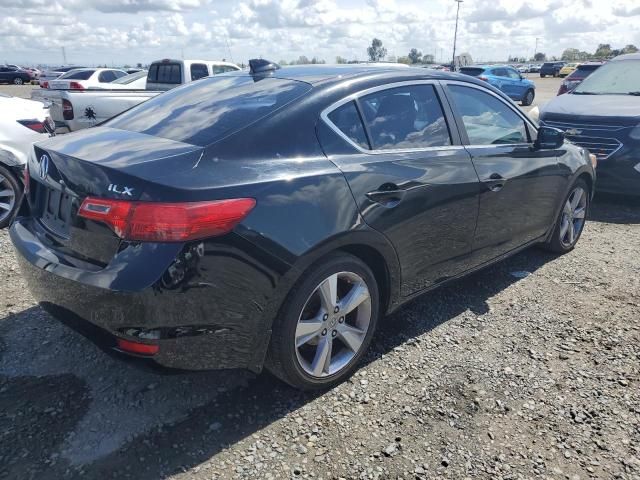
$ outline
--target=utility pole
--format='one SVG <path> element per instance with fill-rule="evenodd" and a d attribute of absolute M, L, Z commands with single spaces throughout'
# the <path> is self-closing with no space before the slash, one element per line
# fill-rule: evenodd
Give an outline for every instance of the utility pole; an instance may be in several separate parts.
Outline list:
<path fill-rule="evenodd" d="M 456 71 L 455 62 L 456 47 L 457 37 L 458 24 L 460 5 L 465 0 L 453 0 L 457 2 L 457 7 L 456 20 L 454 38 L 453 48 L 452 67 L 452 71 Z"/>
<path fill-rule="evenodd" d="M 534 55 L 533 59 L 535 62 L 535 58 L 538 50 L 538 45 L 539 39 L 540 38 L 536 37 L 535 47 L 534 51 Z"/>
<path fill-rule="evenodd" d="M 67 60 L 65 48 L 64 46 L 60 47 L 62 48 L 63 62 L 64 65 L 67 65 Z"/>

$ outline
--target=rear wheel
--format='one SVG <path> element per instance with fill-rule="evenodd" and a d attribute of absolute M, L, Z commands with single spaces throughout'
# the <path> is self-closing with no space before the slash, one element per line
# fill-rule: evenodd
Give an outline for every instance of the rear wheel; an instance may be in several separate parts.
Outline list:
<path fill-rule="evenodd" d="M 334 254 L 312 267 L 301 282 L 291 291 L 274 325 L 266 366 L 270 372 L 294 387 L 306 390 L 330 387 L 342 381 L 352 373 L 368 347 L 377 324 L 379 313 L 379 294 L 375 278 L 368 266 L 354 256 L 340 253 Z"/>
<path fill-rule="evenodd" d="M 543 74 L 540 74 L 541 79 L 542 78 L 545 78 L 547 76 Z"/>
<path fill-rule="evenodd" d="M 583 231 L 590 204 L 590 189 L 585 180 L 580 179 L 574 184 L 564 202 L 562 209 L 556 222 L 552 236 L 543 246 L 547 250 L 557 253 L 565 253 L 571 251 L 577 243 Z"/>
<path fill-rule="evenodd" d="M 533 89 L 529 89 L 526 93 L 521 102 L 522 106 L 530 106 L 533 102 L 535 97 L 535 93 Z"/>
<path fill-rule="evenodd" d="M 22 194 L 22 190 L 18 181 L 8 169 L 0 165 L 0 228 L 4 228 L 9 225 L 17 210 L 20 198 Z"/>
<path fill-rule="evenodd" d="M 13 79 L 13 83 L 16 85 L 23 85 L 24 82 L 22 78 L 18 77 L 17 77 Z"/>

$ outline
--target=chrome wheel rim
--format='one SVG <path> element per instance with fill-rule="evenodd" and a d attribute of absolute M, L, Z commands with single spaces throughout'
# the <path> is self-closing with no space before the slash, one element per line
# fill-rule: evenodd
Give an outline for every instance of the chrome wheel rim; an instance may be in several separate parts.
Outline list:
<path fill-rule="evenodd" d="M 564 247 L 569 247 L 574 245 L 580 234 L 584 225 L 586 215 L 587 203 L 587 194 L 583 188 L 577 187 L 569 196 L 563 208 L 563 212 L 560 229 L 560 241 Z"/>
<path fill-rule="evenodd" d="M 529 92 L 526 97 L 526 101 L 529 105 L 530 104 L 533 102 L 533 92 L 529 91 Z"/>
<path fill-rule="evenodd" d="M 295 333 L 296 358 L 301 368 L 309 375 L 315 378 L 321 378 L 336 374 L 345 369 L 352 361 L 361 349 L 369 329 L 372 313 L 370 292 L 365 281 L 358 275 L 352 272 L 340 272 L 331 275 L 319 284 L 306 301 L 298 320 Z"/>
<path fill-rule="evenodd" d="M 8 218 L 12 213 L 15 205 L 16 197 L 16 193 L 9 179 L 4 176 L 0 173 L 0 222 L 2 222 Z"/>
<path fill-rule="evenodd" d="M 22 79 L 18 78 L 14 79 L 14 84 L 18 85 L 22 85 L 23 83 Z"/>

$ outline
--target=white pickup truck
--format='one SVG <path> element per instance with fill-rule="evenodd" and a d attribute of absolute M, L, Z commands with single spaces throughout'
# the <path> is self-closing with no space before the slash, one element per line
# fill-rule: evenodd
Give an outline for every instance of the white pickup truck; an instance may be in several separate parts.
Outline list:
<path fill-rule="evenodd" d="M 224 62 L 189 60 L 166 60 L 155 61 L 150 66 L 145 89 L 127 89 L 120 85 L 118 89 L 89 88 L 85 89 L 55 90 L 42 88 L 33 90 L 31 96 L 32 100 L 38 100 L 50 106 L 50 114 L 56 126 L 56 133 L 64 133 L 90 127 L 107 120 L 171 88 L 209 76 L 230 71 L 241 70 L 235 65 Z"/>

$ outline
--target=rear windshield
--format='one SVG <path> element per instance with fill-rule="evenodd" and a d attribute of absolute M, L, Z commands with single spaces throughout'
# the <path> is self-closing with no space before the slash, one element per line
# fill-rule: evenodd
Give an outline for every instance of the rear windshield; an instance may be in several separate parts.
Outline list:
<path fill-rule="evenodd" d="M 70 71 L 59 77 L 59 79 L 82 80 L 88 80 L 92 76 L 95 71 L 93 68 L 88 70 Z"/>
<path fill-rule="evenodd" d="M 149 100 L 105 123 L 108 127 L 137 132 L 201 146 L 209 145 L 243 128 L 268 115 L 309 91 L 312 87 L 308 83 L 297 81 L 274 78 L 264 78 L 257 81 L 251 76 L 221 75 L 200 80 L 169 91 Z"/>
<path fill-rule="evenodd" d="M 147 79 L 148 83 L 152 83 L 173 84 L 177 85 L 182 83 L 182 78 L 181 71 L 182 67 L 180 63 L 160 63 L 158 64 L 152 64 L 149 70 Z"/>
<path fill-rule="evenodd" d="M 460 69 L 461 73 L 472 76 L 478 76 L 484 72 L 484 68 L 474 67 L 464 67 Z"/>
<path fill-rule="evenodd" d="M 147 72 L 143 71 L 133 73 L 119 78 L 110 83 L 114 84 L 129 84 L 139 79 L 147 76 Z"/>

